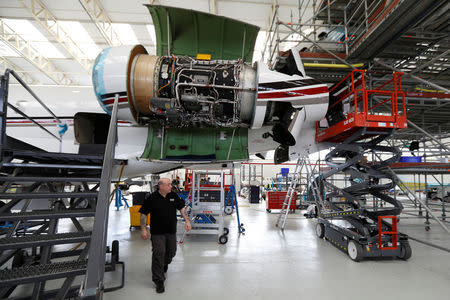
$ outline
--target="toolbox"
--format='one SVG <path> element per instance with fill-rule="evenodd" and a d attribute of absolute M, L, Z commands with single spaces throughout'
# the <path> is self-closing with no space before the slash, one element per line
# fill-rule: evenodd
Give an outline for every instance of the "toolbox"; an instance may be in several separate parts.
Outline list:
<path fill-rule="evenodd" d="M 272 209 L 277 209 L 281 210 L 284 202 L 286 198 L 286 195 L 287 191 L 268 191 L 266 194 L 266 211 L 270 213 Z M 292 200 L 289 209 L 295 211 L 296 207 L 297 194 L 293 192 Z"/>

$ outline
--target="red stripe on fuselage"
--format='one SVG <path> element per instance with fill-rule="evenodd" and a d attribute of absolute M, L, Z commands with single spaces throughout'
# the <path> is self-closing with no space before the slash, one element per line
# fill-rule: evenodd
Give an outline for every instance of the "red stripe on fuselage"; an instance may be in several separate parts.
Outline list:
<path fill-rule="evenodd" d="M 267 93 L 258 93 L 258 99 L 263 99 L 284 98 L 290 98 L 309 95 L 314 95 L 324 93 L 328 93 L 328 89 L 325 85 L 321 87 L 311 88 L 307 89 L 303 89 L 287 91 L 275 91 Z"/>
<path fill-rule="evenodd" d="M 112 99 L 104 100 L 103 99 L 103 103 L 104 105 L 113 104 L 115 99 L 113 97 Z M 119 103 L 128 102 L 128 98 L 126 97 L 120 97 L 118 101 Z"/>

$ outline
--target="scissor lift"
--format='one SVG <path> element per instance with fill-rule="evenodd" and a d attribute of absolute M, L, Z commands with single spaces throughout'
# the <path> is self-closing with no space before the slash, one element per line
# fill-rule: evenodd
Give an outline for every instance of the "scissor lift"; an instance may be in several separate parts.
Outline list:
<path fill-rule="evenodd" d="M 315 178 L 312 183 L 313 187 L 320 191 L 316 197 L 318 220 L 316 232 L 320 238 L 324 238 L 341 250 L 348 253 L 352 260 L 358 261 L 366 257 L 396 257 L 406 260 L 412 255 L 407 235 L 398 232 L 396 227 L 397 219 L 403 208 L 400 202 L 385 193 L 396 185 L 394 177 L 381 169 L 399 160 L 401 152 L 395 147 L 379 145 L 380 143 L 392 134 L 395 129 L 406 128 L 405 96 L 401 89 L 401 73 L 394 73 L 393 78 L 375 89 L 368 89 L 366 83 L 367 72 L 363 70 L 355 70 L 330 89 L 330 105 L 325 119 L 316 124 L 316 143 L 326 143 L 334 149 L 326 155 L 325 161 L 332 169 Z M 350 177 L 345 187 L 335 185 L 332 176 L 339 173 Z M 375 205 L 371 206 L 366 204 L 370 199 L 376 203 L 386 203 L 382 206 Z M 369 154 L 372 158 L 371 163 L 366 159 Z"/>

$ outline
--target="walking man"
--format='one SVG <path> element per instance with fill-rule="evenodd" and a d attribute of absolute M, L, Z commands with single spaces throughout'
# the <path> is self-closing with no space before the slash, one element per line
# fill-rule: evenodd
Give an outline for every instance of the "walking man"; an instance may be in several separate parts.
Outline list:
<path fill-rule="evenodd" d="M 180 210 L 181 214 L 185 221 L 185 225 L 186 231 L 190 231 L 191 227 L 190 222 L 186 214 L 185 203 L 179 198 L 177 194 L 171 191 L 172 187 L 170 178 L 161 178 L 158 183 L 158 190 L 151 194 L 147 194 L 146 198 L 143 205 L 140 209 L 141 238 L 145 240 L 149 239 L 149 233 L 146 227 L 147 214 L 150 213 L 150 228 L 152 247 L 152 279 L 156 286 L 156 293 L 163 293 L 165 289 L 164 286 L 165 274 L 167 271 L 168 267 L 176 253 L 177 248 L 176 233 L 177 218 L 176 217 L 176 209 Z"/>

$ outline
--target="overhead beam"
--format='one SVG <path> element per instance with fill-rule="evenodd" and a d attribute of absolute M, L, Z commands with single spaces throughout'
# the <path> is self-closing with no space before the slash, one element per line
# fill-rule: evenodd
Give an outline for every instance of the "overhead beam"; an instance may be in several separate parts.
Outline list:
<path fill-rule="evenodd" d="M 413 70 L 409 73 L 416 73 L 420 71 L 424 68 L 429 66 L 435 62 L 437 60 L 448 55 L 450 53 L 450 49 L 447 49 L 447 50 L 439 55 L 436 56 L 429 61 L 424 63 L 420 65 L 414 70 Z M 444 63 L 443 61 L 442 63 Z"/>
<path fill-rule="evenodd" d="M 18 73 L 25 82 L 30 85 L 39 83 L 25 71 L 21 69 L 21 68 L 14 64 L 10 61 L 3 57 L 0 57 L 0 68 L 1 72 L 3 72 L 7 69 L 11 69 Z"/>
<path fill-rule="evenodd" d="M 118 46 L 122 44 L 118 35 L 114 30 L 112 26 L 112 23 L 109 17 L 104 10 L 101 4 L 98 0 L 79 0 L 80 3 L 100 32 L 101 34 L 110 46 Z"/>
<path fill-rule="evenodd" d="M 42 27 L 65 49 L 67 53 L 75 59 L 82 67 L 86 72 L 90 74 L 92 69 L 93 60 L 89 59 L 85 52 L 81 48 L 70 36 L 62 27 L 58 22 L 54 15 L 50 12 L 40 0 L 18 0 L 23 6 Z"/>
<path fill-rule="evenodd" d="M 423 79 L 411 74 L 411 73 L 408 72 L 404 72 L 404 76 L 406 77 L 407 76 L 415 80 L 420 82 L 431 86 L 440 90 L 444 90 L 445 92 L 450 93 L 450 90 L 446 88 L 429 81 Z M 401 72 L 401 70 L 387 64 L 383 63 L 380 59 L 377 58 L 373 61 L 376 63 L 382 66 L 397 72 Z"/>
<path fill-rule="evenodd" d="M 59 85 L 75 85 L 74 81 L 70 78 L 55 65 L 46 57 L 32 46 L 29 41 L 26 40 L 5 23 L 3 19 L 0 19 L 0 39 L 6 44 L 13 49 L 43 73 L 54 82 Z"/>

